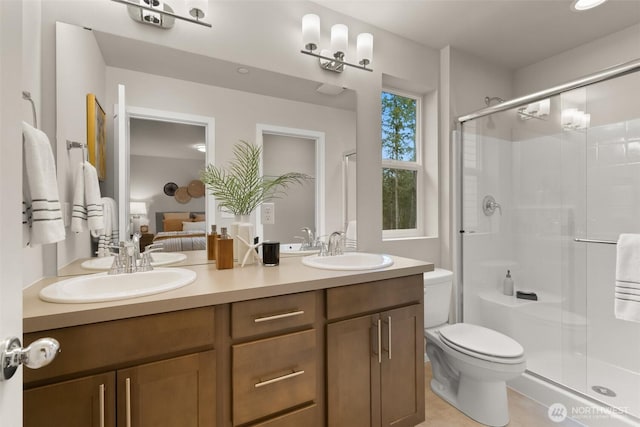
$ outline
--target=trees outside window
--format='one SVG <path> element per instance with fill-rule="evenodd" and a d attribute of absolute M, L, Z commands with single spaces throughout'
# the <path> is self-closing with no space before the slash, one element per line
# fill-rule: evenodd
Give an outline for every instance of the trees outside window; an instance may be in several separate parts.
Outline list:
<path fill-rule="evenodd" d="M 381 145 L 382 152 L 383 220 L 383 231 L 388 237 L 406 235 L 415 235 L 419 234 L 421 212 L 420 205 L 422 198 L 420 194 L 420 180 L 422 180 L 420 150 L 420 97 L 389 91 L 383 91 L 381 97 L 382 114 Z"/>

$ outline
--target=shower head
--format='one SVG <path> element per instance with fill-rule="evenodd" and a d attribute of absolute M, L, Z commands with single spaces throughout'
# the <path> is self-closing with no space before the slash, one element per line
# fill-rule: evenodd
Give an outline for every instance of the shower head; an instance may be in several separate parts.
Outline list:
<path fill-rule="evenodd" d="M 502 98 L 498 97 L 490 97 L 486 96 L 484 99 L 485 103 L 487 106 L 491 106 L 491 102 L 493 101 L 497 101 L 497 103 L 501 103 L 506 101 Z"/>

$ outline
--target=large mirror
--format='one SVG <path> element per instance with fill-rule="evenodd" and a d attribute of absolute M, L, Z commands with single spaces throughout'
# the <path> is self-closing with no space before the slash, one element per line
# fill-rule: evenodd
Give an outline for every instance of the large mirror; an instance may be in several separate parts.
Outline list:
<path fill-rule="evenodd" d="M 252 215 L 257 234 L 263 238 L 293 243 L 304 225 L 321 235 L 344 228 L 342 182 L 342 154 L 355 148 L 356 92 L 346 89 L 337 95 L 323 94 L 321 83 L 292 77 L 106 33 L 57 23 L 57 75 L 74 81 L 74 85 L 57 80 L 58 100 L 58 119 L 84 113 L 69 108 L 70 96 L 64 92 L 95 93 L 107 114 L 107 178 L 100 183 L 102 195 L 114 198 L 124 216 L 119 228 L 146 225 L 145 243 L 150 243 L 161 230 L 164 213 L 187 213 L 189 222 L 199 222 L 203 217 L 206 230 L 212 224 L 228 226 L 234 218 L 217 210 L 201 196 L 178 200 L 171 187 L 187 187 L 199 178 L 198 164 L 204 166 L 208 160 L 224 166 L 232 157 L 233 145 L 243 139 L 263 146 L 264 152 L 262 168 L 266 175 L 282 171 L 282 164 L 289 165 L 291 171 L 301 168 L 314 178 L 302 191 L 291 189 L 291 200 L 276 199 L 276 224 L 262 224 L 259 211 Z M 57 246 L 59 275 L 92 273 L 68 267 L 76 266 L 94 250 L 88 235 L 69 236 Z M 75 88 L 80 59 L 92 59 L 93 68 L 83 71 L 93 76 L 83 89 Z M 59 174 L 70 176 L 80 154 L 71 152 L 64 158 L 58 151 Z M 81 134 L 70 137 L 69 126 L 58 124 L 58 138 L 83 140 Z M 119 85 L 125 88 L 125 114 L 117 117 Z M 206 262 L 206 255 L 195 256 L 191 253 L 186 263 Z M 204 158 L 194 147 L 203 144 L 207 153 Z M 124 138 L 118 138 L 118 127 L 124 123 Z M 124 192 L 117 180 L 123 175 L 126 183 Z M 94 53 L 79 54 L 78 49 L 89 50 Z M 67 192 L 72 192 L 74 186 L 69 181 Z M 300 144 L 295 151 L 290 144 Z"/>

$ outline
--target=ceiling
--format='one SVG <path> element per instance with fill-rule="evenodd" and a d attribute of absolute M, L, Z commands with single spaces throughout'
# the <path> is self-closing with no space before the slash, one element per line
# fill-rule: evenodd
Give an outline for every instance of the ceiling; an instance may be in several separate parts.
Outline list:
<path fill-rule="evenodd" d="M 448 45 L 473 54 L 510 69 L 518 69 L 631 26 L 640 22 L 640 0 L 609 0 L 597 8 L 581 12 L 571 11 L 572 0 L 351 0 L 347 1 L 327 0 L 313 0 L 318 4 L 432 48 L 440 49 Z M 640 29 L 638 42 L 640 45 Z"/>

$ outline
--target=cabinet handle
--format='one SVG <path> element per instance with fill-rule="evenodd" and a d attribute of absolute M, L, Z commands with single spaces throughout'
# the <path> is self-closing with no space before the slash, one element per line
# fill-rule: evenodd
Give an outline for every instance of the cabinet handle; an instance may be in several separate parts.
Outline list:
<path fill-rule="evenodd" d="M 377 338 L 378 344 L 377 342 L 378 351 L 377 353 L 378 357 L 378 361 L 380 365 L 382 362 L 382 355 L 381 357 L 382 349 L 382 338 L 381 321 L 379 318 L 377 321 Z"/>
<path fill-rule="evenodd" d="M 391 351 L 392 345 L 392 323 L 391 316 L 388 316 L 387 321 L 388 319 L 388 359 L 391 360 L 392 356 L 392 349 Z"/>
<path fill-rule="evenodd" d="M 131 383 L 130 378 L 126 378 L 125 383 L 126 392 L 125 393 L 126 406 L 125 410 L 126 418 L 126 427 L 131 427 Z"/>
<path fill-rule="evenodd" d="M 256 323 L 264 322 L 274 320 L 290 317 L 301 315 L 305 313 L 303 309 L 298 311 L 290 312 L 279 314 L 263 317 L 255 318 L 254 321 Z"/>
<path fill-rule="evenodd" d="M 301 370 L 299 371 L 294 371 L 291 373 L 287 374 L 268 380 L 259 382 L 254 385 L 255 389 L 261 387 L 281 381 L 299 376 L 300 375 L 304 374 L 305 370 Z"/>
<path fill-rule="evenodd" d="M 100 418 L 99 425 L 101 427 L 105 427 L 105 386 L 104 384 L 100 384 L 99 389 L 99 414 Z"/>

